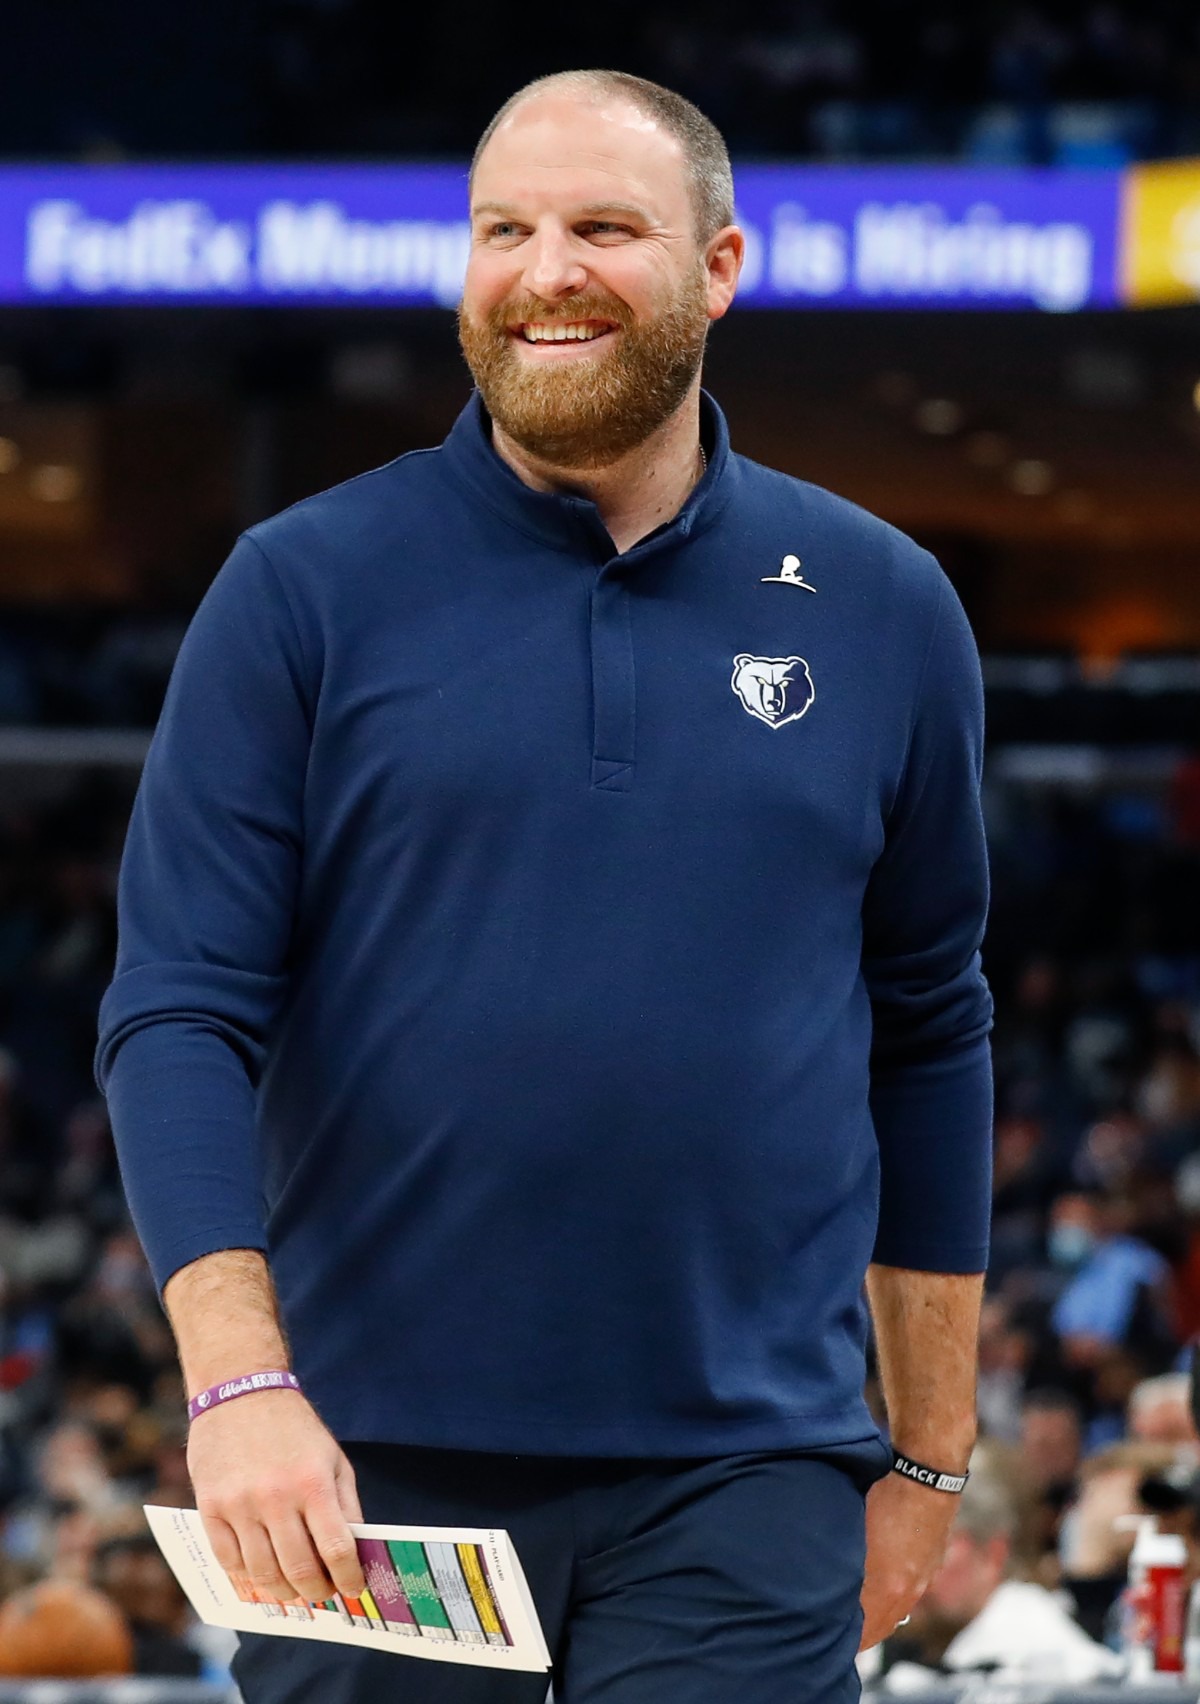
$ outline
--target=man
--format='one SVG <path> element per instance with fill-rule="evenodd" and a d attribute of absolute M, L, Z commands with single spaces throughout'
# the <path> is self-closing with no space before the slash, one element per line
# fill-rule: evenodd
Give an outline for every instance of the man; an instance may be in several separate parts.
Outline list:
<path fill-rule="evenodd" d="M 1050 1387 L 1032 1389 L 1022 1400 L 1020 1414 L 1020 1454 L 1034 1494 L 1058 1496 L 1068 1493 L 1074 1485 L 1082 1456 L 1082 1417 L 1078 1403 L 1068 1392 Z"/>
<path fill-rule="evenodd" d="M 188 1602 L 153 1538 L 147 1532 L 111 1537 L 100 1544 L 95 1557 L 92 1583 L 117 1605 L 126 1618 L 134 1646 L 133 1672 L 139 1675 L 199 1677 L 203 1667 L 201 1656 L 189 1643 L 186 1636 L 191 1619 Z"/>
<path fill-rule="evenodd" d="M 1188 1371 L 1175 1371 L 1144 1379 L 1133 1389 L 1128 1402 L 1128 1436 L 1144 1442 L 1172 1444 L 1187 1449 L 1197 1445 L 1197 1430 L 1191 1407 L 1191 1381 Z"/>
<path fill-rule="evenodd" d="M 743 255 L 722 139 L 687 101 L 626 75 L 570 73 L 522 89 L 485 132 L 471 175 L 472 246 L 459 322 L 477 392 L 441 449 L 411 455 L 251 529 L 216 580 L 186 640 L 142 784 L 124 863 L 120 963 L 103 1012 L 100 1057 L 132 1203 L 174 1324 L 190 1394 L 293 1360 L 301 1389 L 262 1389 L 199 1414 L 188 1445 L 198 1503 L 223 1565 L 281 1596 L 361 1585 L 347 1520 L 506 1526 L 524 1562 L 566 1704 L 762 1704 L 855 1697 L 854 1647 L 890 1632 L 937 1565 L 973 1436 L 974 1343 L 988 1219 L 989 1003 L 977 962 L 987 886 L 979 810 L 980 682 L 963 612 L 933 561 L 890 528 L 823 492 L 737 458 L 698 377 L 708 326 L 730 307 Z M 541 1702 L 543 1681 L 262 1639 L 244 1641 L 237 1672 L 247 1700 Z M 868 1281 L 894 1443 L 919 1464 L 897 1474 L 865 1408 L 863 1277 Z"/>
<path fill-rule="evenodd" d="M 878 1651 L 865 1653 L 859 1664 L 865 1680 L 883 1675 L 888 1690 L 912 1690 L 920 1676 L 913 1673 L 913 1664 L 958 1674 L 978 1670 L 1041 1681 L 1083 1684 L 1121 1674 L 1124 1660 L 1084 1634 L 1052 1592 L 1033 1582 L 1007 1578 L 1018 1514 L 1013 1493 L 996 1466 L 973 1460 L 971 1479 L 962 1496 L 945 1557 L 913 1613 L 910 1624 Z"/>
<path fill-rule="evenodd" d="M 1064 1512 L 1075 1493 L 1082 1456 L 1083 1420 L 1079 1404 L 1069 1392 L 1049 1386 L 1030 1390 L 1021 1401 L 1019 1445 L 1021 1463 L 1031 1496 L 1030 1522 L 1037 1551 L 1047 1554 L 1057 1553 Z"/>
<path fill-rule="evenodd" d="M 1127 1583 L 1129 1555 L 1134 1541 L 1128 1518 L 1152 1511 L 1142 1496 L 1143 1489 L 1171 1471 L 1176 1454 L 1170 1446 L 1130 1440 L 1116 1443 L 1086 1457 L 1081 1466 L 1078 1493 L 1064 1517 L 1060 1531 L 1061 1584 L 1073 1604 L 1075 1619 L 1094 1640 L 1107 1637 L 1114 1627 L 1114 1603 Z"/>

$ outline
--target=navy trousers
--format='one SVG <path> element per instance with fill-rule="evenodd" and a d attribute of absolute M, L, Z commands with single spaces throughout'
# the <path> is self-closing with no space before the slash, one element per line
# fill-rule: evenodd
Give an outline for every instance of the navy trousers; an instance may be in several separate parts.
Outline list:
<path fill-rule="evenodd" d="M 698 1460 L 589 1460 L 506 1456 L 377 1445 L 349 1445 L 366 1521 L 506 1528 L 522 1561 L 552 1657 L 555 1704 L 855 1704 L 860 1692 L 854 1662 L 861 1625 L 865 1491 L 886 1465 L 882 1447 L 826 1457 L 792 1453 L 757 1453 Z M 548 1676 L 483 1671 L 394 1654 L 265 1636 L 242 1636 L 233 1670 L 246 1704 L 545 1704 Z"/>

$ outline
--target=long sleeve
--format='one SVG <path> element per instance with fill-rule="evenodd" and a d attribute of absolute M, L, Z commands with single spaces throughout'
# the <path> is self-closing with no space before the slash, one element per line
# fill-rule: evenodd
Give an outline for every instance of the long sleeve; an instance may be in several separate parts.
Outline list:
<path fill-rule="evenodd" d="M 309 671 L 291 608 L 276 573 L 254 541 L 243 536 L 205 597 L 182 646 L 135 804 L 120 874 L 118 965 L 101 1008 L 96 1080 L 107 1095 L 122 1174 L 136 1225 L 160 1288 L 178 1267 L 225 1246 L 265 1247 L 260 1167 L 255 1134 L 255 1087 L 269 1030 L 284 993 L 301 853 L 303 793 L 310 734 Z"/>
<path fill-rule="evenodd" d="M 964 613 L 948 582 L 943 581 L 899 792 L 888 817 L 884 849 L 871 876 L 864 908 L 864 971 L 872 1004 L 871 1108 L 880 1150 L 882 1203 L 874 1258 L 884 1264 L 934 1271 L 974 1272 L 986 1267 L 990 1210 L 992 1099 L 990 1048 L 991 1002 L 978 957 L 988 901 L 987 857 L 979 794 L 982 757 L 983 702 L 978 657 Z"/>

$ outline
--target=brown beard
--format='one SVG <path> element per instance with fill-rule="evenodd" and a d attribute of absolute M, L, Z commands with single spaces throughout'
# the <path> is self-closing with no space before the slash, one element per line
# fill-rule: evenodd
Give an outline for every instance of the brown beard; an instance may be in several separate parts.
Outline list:
<path fill-rule="evenodd" d="M 462 351 L 492 420 L 524 451 L 553 466 L 569 469 L 605 467 L 646 441 L 679 407 L 701 365 L 708 326 L 704 272 L 699 265 L 656 317 L 638 323 L 620 298 L 596 289 L 574 298 L 556 313 L 538 300 L 505 303 L 477 321 L 459 307 L 459 335 Z M 522 360 L 509 327 L 527 320 L 569 322 L 604 319 L 620 326 L 611 348 L 594 360 L 533 365 Z"/>

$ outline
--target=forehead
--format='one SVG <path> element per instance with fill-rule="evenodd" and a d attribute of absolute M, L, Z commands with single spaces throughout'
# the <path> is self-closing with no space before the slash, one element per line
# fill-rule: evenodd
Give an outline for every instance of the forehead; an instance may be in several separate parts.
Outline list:
<path fill-rule="evenodd" d="M 1055 1206 L 1055 1217 L 1059 1223 L 1085 1222 L 1091 1219 L 1095 1210 L 1095 1204 L 1090 1198 L 1082 1196 L 1067 1196 L 1059 1199 Z"/>
<path fill-rule="evenodd" d="M 576 202 L 635 201 L 667 225 L 686 223 L 690 210 L 686 165 L 681 143 L 658 122 L 621 98 L 548 93 L 522 102 L 500 125 L 479 157 L 472 186 L 472 203 L 534 204 L 552 210 Z"/>
<path fill-rule="evenodd" d="M 1051 1434 L 1073 1432 L 1077 1429 L 1077 1419 L 1069 1410 L 1053 1408 L 1033 1408 L 1026 1411 L 1022 1417 L 1025 1430 L 1032 1433 L 1046 1433 Z"/>

